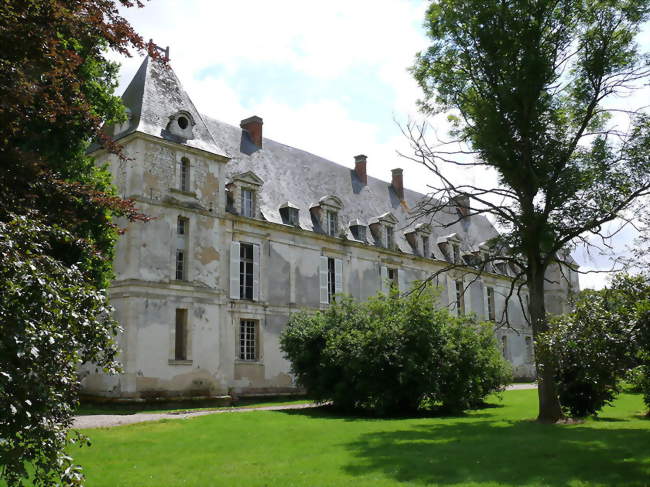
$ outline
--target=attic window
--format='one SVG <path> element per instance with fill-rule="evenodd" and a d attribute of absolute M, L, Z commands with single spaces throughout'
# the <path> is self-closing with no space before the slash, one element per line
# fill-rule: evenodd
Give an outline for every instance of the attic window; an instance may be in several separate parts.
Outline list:
<path fill-rule="evenodd" d="M 282 218 L 284 224 L 295 226 L 299 226 L 299 208 L 290 202 L 285 202 L 280 208 L 280 214 Z"/>
<path fill-rule="evenodd" d="M 178 124 L 180 128 L 184 130 L 188 127 L 189 123 L 188 119 L 186 117 L 182 116 L 181 115 L 178 119 Z"/>
<path fill-rule="evenodd" d="M 337 236 L 338 230 L 338 215 L 336 211 L 328 210 L 326 214 L 327 216 L 327 231 L 328 235 L 333 236 Z"/>
<path fill-rule="evenodd" d="M 385 244 L 386 248 L 391 249 L 395 248 L 394 247 L 394 229 L 391 225 L 386 225 L 385 228 L 385 232 L 386 240 Z"/>

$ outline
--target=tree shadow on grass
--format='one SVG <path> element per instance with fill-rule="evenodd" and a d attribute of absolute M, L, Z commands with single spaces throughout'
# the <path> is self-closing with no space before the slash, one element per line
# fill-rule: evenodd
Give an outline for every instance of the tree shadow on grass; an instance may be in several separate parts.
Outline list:
<path fill-rule="evenodd" d="M 349 474 L 363 476 L 380 473 L 397 481 L 420 485 L 451 485 L 469 482 L 484 483 L 496 483 L 515 486 L 529 484 L 555 486 L 565 486 L 572 482 L 596 483 L 600 485 L 650 486 L 650 431 L 645 429 L 601 429 L 579 426 L 542 425 L 531 421 L 501 422 L 480 421 L 476 422 L 455 422 L 426 425 L 419 424 L 401 431 L 375 432 L 362 435 L 357 441 L 344 445 L 357 460 L 344 468 Z"/>
<path fill-rule="evenodd" d="M 415 414 L 379 416 L 375 414 L 361 410 L 355 410 L 351 411 L 338 409 L 330 405 L 324 405 L 312 408 L 304 409 L 289 409 L 276 411 L 287 415 L 291 415 L 316 418 L 320 420 L 327 419 L 331 419 L 339 421 L 372 420 L 384 421 L 386 420 L 439 418 L 444 419 L 481 418 L 493 418 L 493 412 L 488 412 L 482 413 L 477 411 L 495 408 L 504 408 L 503 404 L 486 403 L 478 408 L 467 412 L 461 412 L 451 413 L 442 409 L 426 410 L 421 411 Z"/>

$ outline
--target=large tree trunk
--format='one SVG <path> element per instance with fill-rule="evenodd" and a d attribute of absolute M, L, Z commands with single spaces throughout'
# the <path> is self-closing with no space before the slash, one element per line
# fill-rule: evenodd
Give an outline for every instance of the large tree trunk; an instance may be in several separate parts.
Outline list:
<path fill-rule="evenodd" d="M 539 413 L 537 420 L 541 422 L 555 422 L 563 417 L 559 401 L 555 378 L 555 371 L 552 364 L 540 364 L 540 356 L 536 353 L 536 365 L 538 384 Z M 542 266 L 532 263 L 529 269 L 528 282 L 530 297 L 529 312 L 534 336 L 536 341 L 540 334 L 548 330 L 548 324 L 546 316 L 544 293 L 544 270 Z"/>

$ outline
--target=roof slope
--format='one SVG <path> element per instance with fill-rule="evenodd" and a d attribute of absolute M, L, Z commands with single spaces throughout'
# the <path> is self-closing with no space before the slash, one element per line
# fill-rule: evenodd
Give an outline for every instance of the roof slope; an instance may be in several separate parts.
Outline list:
<path fill-rule="evenodd" d="M 136 131 L 182 143 L 188 146 L 222 156 L 227 157 L 227 153 L 214 140 L 203 119 L 197 110 L 170 66 L 152 60 L 147 56 L 122 96 L 123 102 L 130 111 L 131 117 L 127 125 L 122 126 L 116 137 L 118 139 Z M 181 111 L 189 113 L 194 120 L 193 138 L 180 140 L 166 131 L 171 117 Z"/>
<path fill-rule="evenodd" d="M 289 200 L 300 209 L 300 227 L 307 230 L 315 230 L 309 208 L 325 196 L 334 195 L 342 201 L 343 207 L 339 212 L 339 225 L 346 227 L 350 221 L 357 219 L 367 223 L 388 212 L 392 213 L 397 219 L 395 242 L 402 252 L 414 253 L 403 234 L 417 223 L 432 223 L 431 242 L 435 244 L 437 237 L 457 233 L 465 249 L 476 249 L 479 244 L 497 235 L 496 230 L 483 215 L 474 215 L 452 224 L 458 217 L 455 207 L 450 207 L 448 212 L 439 212 L 431 222 L 423 220 L 413 221 L 412 209 L 426 197 L 422 193 L 404 189 L 404 202 L 400 202 L 390 183 L 368 176 L 367 185 L 363 185 L 352 169 L 310 153 L 264 138 L 263 148 L 255 151 L 248 150 L 248 135 L 238 127 L 203 116 L 216 142 L 229 153 L 231 158 L 226 167 L 228 176 L 252 171 L 264 181 L 260 196 L 262 213 L 268 221 L 282 223 L 279 207 Z M 437 258 L 443 258 L 437 246 L 431 245 Z M 353 239 L 351 232 L 347 228 L 347 237 Z M 367 239 L 373 242 L 372 237 L 368 231 Z"/>

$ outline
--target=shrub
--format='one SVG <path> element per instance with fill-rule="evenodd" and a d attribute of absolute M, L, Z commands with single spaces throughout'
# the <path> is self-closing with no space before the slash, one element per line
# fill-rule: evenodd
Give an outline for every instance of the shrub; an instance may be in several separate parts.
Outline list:
<path fill-rule="evenodd" d="M 538 351 L 544 358 L 543 363 L 550 361 L 555 364 L 557 385 L 561 404 L 565 413 L 575 417 L 583 417 L 595 414 L 614 399 L 620 391 L 620 380 L 628 369 L 633 361 L 630 344 L 631 331 L 628 323 L 621 319 L 621 315 L 610 307 L 606 298 L 602 293 L 588 292 L 576 301 L 575 312 L 550 319 L 550 330 L 541 336 L 538 342 Z"/>
<path fill-rule="evenodd" d="M 426 404 L 443 405 L 447 410 L 457 411 L 479 404 L 489 393 L 501 389 L 510 379 L 509 366 L 498 351 L 492 328 L 487 325 L 479 325 L 471 319 L 452 316 L 447 309 L 435 307 L 435 295 L 428 286 L 420 292 L 401 298 L 394 292 L 389 296 L 379 295 L 364 303 L 355 303 L 350 298 L 341 296 L 326 310 L 314 313 L 304 311 L 293 314 L 280 340 L 282 350 L 291 363 L 292 371 L 300 383 L 316 401 L 332 401 L 336 407 L 344 409 L 364 409 L 379 415 L 411 413 Z"/>

